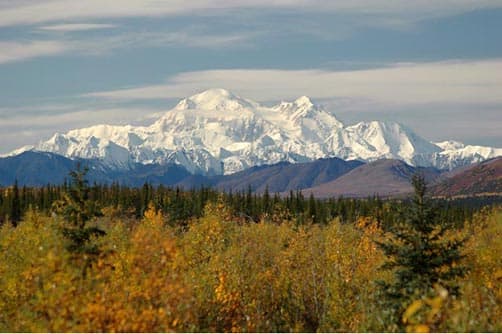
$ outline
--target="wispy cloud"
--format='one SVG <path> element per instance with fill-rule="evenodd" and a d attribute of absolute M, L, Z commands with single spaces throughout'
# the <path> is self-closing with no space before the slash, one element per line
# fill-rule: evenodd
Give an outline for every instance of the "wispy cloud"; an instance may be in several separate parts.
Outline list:
<path fill-rule="evenodd" d="M 117 25 L 109 24 L 103 24 L 83 23 L 76 23 L 72 24 L 61 24 L 42 26 L 37 29 L 48 31 L 66 32 L 83 31 L 91 30 L 106 29 L 115 28 Z"/>
<path fill-rule="evenodd" d="M 132 17 L 152 17 L 193 14 L 204 15 L 220 15 L 226 11 L 248 9 L 285 9 L 318 12 L 326 12 L 356 14 L 377 16 L 383 18 L 381 23 L 390 24 L 400 24 L 404 21 L 415 21 L 422 18 L 451 15 L 482 8 L 502 7 L 502 3 L 498 0 L 445 0 L 441 1 L 421 0 L 408 1 L 378 0 L 331 1 L 319 0 L 243 0 L 239 1 L 231 0 L 168 0 L 164 1 L 152 0 L 95 0 L 77 1 L 55 0 L 28 0 L 26 1 L 11 1 L 0 5 L 1 15 L 0 26 L 7 26 L 39 23 L 63 20 L 67 22 L 88 19 Z"/>
<path fill-rule="evenodd" d="M 224 47 L 247 47 L 253 45 L 258 36 L 274 36 L 279 39 L 281 34 L 286 36 L 304 34 L 323 39 L 345 39 L 362 26 L 375 25 L 393 26 L 401 28 L 425 18 L 452 15 L 477 9 L 502 7 L 502 0 L 445 0 L 440 2 L 427 0 L 402 1 L 384 0 L 327 1 L 319 0 L 190 0 L 168 0 L 164 1 L 152 0 L 95 0 L 77 1 L 55 0 L 20 0 L 16 1 L 0 2 L 0 27 L 27 25 L 30 32 L 36 31 L 45 33 L 41 40 L 33 40 L 33 35 L 28 35 L 29 40 L 0 41 L 0 63 L 14 62 L 38 57 L 71 53 L 98 55 L 118 49 L 128 48 L 177 46 L 212 49 Z M 241 29 L 215 30 L 194 29 L 188 24 L 174 31 L 131 31 L 118 20 L 131 17 L 160 17 L 185 15 L 196 21 L 195 16 L 199 19 L 211 16 L 224 16 L 225 22 L 231 22 L 226 28 L 237 26 Z M 287 15 L 281 17 L 286 22 L 274 23 L 273 13 L 318 13 L 338 15 L 342 20 L 335 29 L 326 29 L 326 22 L 322 20 L 318 22 L 302 15 Z M 70 33 L 115 28 L 110 34 L 71 34 Z M 104 19 L 108 19 L 107 23 L 98 23 Z"/>
<path fill-rule="evenodd" d="M 498 104 L 502 103 L 502 76 L 502 59 L 479 61 L 455 61 L 409 64 L 394 64 L 388 67 L 362 70 L 346 71 L 311 70 L 247 69 L 215 70 L 182 73 L 168 79 L 166 83 L 120 90 L 92 93 L 87 96 L 118 100 L 141 100 L 183 97 L 204 89 L 215 87 L 227 87 L 244 96 L 264 101 L 292 98 L 305 94 L 320 99 L 344 99 L 389 105 L 447 103 Z"/>
<path fill-rule="evenodd" d="M 62 53 L 68 50 L 68 45 L 60 41 L 27 41 L 29 42 L 0 41 L 0 64 L 4 63 L 15 62 L 37 57 L 53 55 Z"/>
<path fill-rule="evenodd" d="M 101 55 L 119 49 L 125 49 L 147 47 L 184 46 L 182 47 L 209 49 L 225 47 L 245 47 L 251 45 L 250 41 L 255 34 L 254 33 L 204 34 L 195 33 L 190 31 L 178 31 L 176 32 L 142 32 L 122 33 L 110 36 L 98 37 L 90 37 L 78 39 L 70 38 L 63 38 L 47 40 L 33 40 L 24 42 L 12 41 L 0 41 L 0 64 L 23 61 L 34 58 L 45 56 L 53 56 L 72 53 L 88 55 Z M 56 31 L 76 31 L 76 29 L 83 29 L 83 27 L 74 29 L 70 27 L 66 28 L 64 27 L 54 26 Z"/>
<path fill-rule="evenodd" d="M 150 47 L 162 47 L 175 45 L 196 48 L 217 48 L 225 46 L 246 46 L 253 37 L 254 33 L 232 33 L 210 34 L 194 32 L 189 30 L 183 30 L 172 32 L 140 32 L 124 33 L 112 36 L 76 41 L 74 43 L 74 48 L 92 53 L 98 53 L 105 52 L 116 49 L 127 48 Z"/>
<path fill-rule="evenodd" d="M 127 107 L 113 108 L 101 108 L 97 107 L 91 108 L 80 108 L 77 106 L 68 106 L 67 110 L 63 111 L 63 107 L 57 112 L 41 112 L 29 114 L 23 113 L 24 114 L 13 115 L 2 122 L 2 127 L 14 127 L 40 129 L 41 128 L 51 128 L 55 131 L 62 126 L 70 128 L 74 125 L 82 126 L 85 123 L 92 125 L 104 123 L 113 124 L 125 124 L 133 122 L 140 122 L 149 119 L 159 114 L 159 109 L 147 108 L 148 107 L 136 108 Z"/>

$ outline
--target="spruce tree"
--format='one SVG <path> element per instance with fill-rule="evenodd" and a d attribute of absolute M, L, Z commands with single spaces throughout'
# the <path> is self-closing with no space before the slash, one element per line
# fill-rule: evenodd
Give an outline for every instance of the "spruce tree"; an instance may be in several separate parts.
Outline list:
<path fill-rule="evenodd" d="M 64 223 L 62 230 L 63 234 L 68 241 L 67 247 L 69 251 L 76 253 L 83 253 L 89 255 L 96 255 L 99 253 L 96 245 L 90 242 L 93 236 L 100 236 L 106 233 L 96 226 L 88 226 L 92 219 L 100 215 L 96 202 L 91 200 L 89 195 L 91 190 L 85 177 L 88 171 L 87 168 L 82 169 L 78 165 L 76 170 L 70 172 L 71 181 L 67 186 L 67 190 L 63 195 L 63 199 L 53 203 L 53 210 L 64 218 Z"/>
<path fill-rule="evenodd" d="M 309 200 L 307 206 L 307 213 L 306 211 L 307 219 L 308 219 L 312 221 L 312 223 L 318 223 L 317 207 L 315 198 L 312 192 L 309 197 Z"/>
<path fill-rule="evenodd" d="M 262 213 L 267 215 L 270 214 L 271 210 L 271 205 L 269 189 L 268 184 L 267 184 L 265 188 L 264 195 L 263 193 L 262 200 L 262 204 L 263 202 L 262 209 Z"/>
<path fill-rule="evenodd" d="M 404 207 L 399 221 L 389 228 L 390 239 L 377 243 L 388 259 L 383 268 L 393 271 L 393 279 L 389 282 L 378 282 L 383 293 L 382 308 L 386 313 L 386 325 L 393 323 L 398 326 L 391 329 L 404 330 L 402 315 L 412 302 L 434 295 L 434 286 L 438 284 L 452 295 L 458 295 L 458 288 L 455 279 L 465 274 L 466 268 L 458 264 L 462 260 L 461 248 L 466 240 L 457 238 L 446 237 L 447 231 L 453 228 L 451 224 L 441 220 L 439 208 L 426 198 L 426 186 L 423 176 L 413 176 L 412 183 L 415 191 L 413 201 Z"/>
<path fill-rule="evenodd" d="M 13 192 L 11 208 L 10 216 L 13 226 L 17 226 L 17 225 L 21 219 L 21 202 L 19 194 L 18 182 L 16 178 L 13 188 Z"/>

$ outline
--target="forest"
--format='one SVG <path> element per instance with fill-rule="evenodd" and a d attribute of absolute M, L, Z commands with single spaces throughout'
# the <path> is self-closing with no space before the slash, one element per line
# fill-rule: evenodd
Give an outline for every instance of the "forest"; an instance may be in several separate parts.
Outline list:
<path fill-rule="evenodd" d="M 112 185 L 87 184 L 85 170 L 74 170 L 65 184 L 34 188 L 14 186 L 0 189 L 0 331 L 5 332 L 331 332 L 405 331 L 418 332 L 502 332 L 502 209 L 495 198 L 449 200 L 428 198 L 424 180 L 418 176 L 413 179 L 415 195 L 408 199 L 382 199 L 375 197 L 360 199 L 341 198 L 322 200 L 295 191 L 284 197 L 266 192 L 223 193 L 207 188 L 186 190 L 146 184 L 140 188 Z"/>

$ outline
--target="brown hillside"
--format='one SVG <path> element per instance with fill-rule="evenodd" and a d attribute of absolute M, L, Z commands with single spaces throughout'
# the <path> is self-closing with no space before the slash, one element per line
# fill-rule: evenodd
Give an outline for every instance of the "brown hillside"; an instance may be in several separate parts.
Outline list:
<path fill-rule="evenodd" d="M 416 168 L 408 165 L 400 160 L 382 159 L 356 168 L 344 175 L 331 182 L 325 183 L 313 188 L 303 189 L 302 192 L 306 195 L 312 194 L 317 197 L 337 197 L 341 196 L 348 197 L 364 197 L 376 195 L 384 197 L 390 197 L 401 196 L 412 192 L 412 187 L 410 181 L 413 175 L 418 172 L 423 174 L 429 182 L 435 179 L 439 176 L 440 172 L 431 168 Z"/>
<path fill-rule="evenodd" d="M 471 195 L 487 193 L 502 193 L 502 157 L 492 159 L 482 162 L 456 173 L 454 173 L 446 179 L 431 187 L 431 192 L 438 196 L 448 196 Z"/>

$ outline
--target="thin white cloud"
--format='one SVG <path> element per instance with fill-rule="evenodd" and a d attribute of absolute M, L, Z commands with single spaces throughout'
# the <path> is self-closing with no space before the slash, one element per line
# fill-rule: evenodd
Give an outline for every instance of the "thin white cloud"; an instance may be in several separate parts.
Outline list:
<path fill-rule="evenodd" d="M 188 31 L 181 31 L 177 32 L 150 32 L 119 34 L 112 36 L 78 39 L 71 39 L 37 40 L 23 42 L 11 41 L 0 41 L 0 64 L 22 61 L 43 56 L 54 56 L 73 52 L 88 55 L 98 55 L 105 54 L 114 50 L 121 49 L 148 47 L 162 47 L 174 45 L 179 45 L 194 48 L 203 48 L 208 49 L 226 47 L 241 47 L 250 45 L 249 42 L 254 35 L 253 33 L 208 34 L 199 34 Z"/>
<path fill-rule="evenodd" d="M 243 96 L 253 98 L 260 101 L 269 101 L 307 95 L 319 99 L 350 99 L 350 101 L 363 101 L 367 104 L 399 105 L 452 103 L 463 104 L 502 104 L 502 59 L 479 61 L 457 61 L 411 64 L 395 64 L 390 67 L 354 71 L 250 69 L 213 70 L 182 73 L 171 78 L 164 84 L 155 85 L 112 91 L 91 93 L 86 96 L 118 100 L 139 100 L 177 98 L 187 96 L 204 89 L 216 87 L 226 87 Z"/>
<path fill-rule="evenodd" d="M 85 31 L 89 30 L 108 29 L 116 27 L 116 25 L 110 24 L 101 24 L 81 23 L 77 23 L 73 24 L 62 24 L 43 26 L 37 29 L 48 31 L 64 32 Z"/>
<path fill-rule="evenodd" d="M 4 63 L 15 62 L 37 57 L 53 55 L 62 53 L 68 50 L 68 45 L 59 41 L 39 41 L 17 42 L 10 41 L 6 42 L 0 41 L 0 64 Z"/>
<path fill-rule="evenodd" d="M 64 20 L 65 22 L 87 19 L 134 17 L 148 17 L 176 15 L 205 15 L 214 14 L 218 15 L 228 10 L 257 9 L 287 9 L 303 11 L 369 15 L 380 17 L 385 24 L 400 24 L 404 21 L 414 21 L 428 17 L 446 16 L 483 8 L 502 7 L 502 0 L 444 0 L 440 1 L 428 0 L 399 1 L 391 0 L 360 0 L 344 1 L 334 0 L 330 1 L 322 0 L 192 0 L 167 0 L 163 1 L 153 0 L 94 0 L 78 1 L 56 0 L 29 0 L 27 1 L 11 1 L 0 5 L 0 26 L 7 26 L 39 23 Z"/>
<path fill-rule="evenodd" d="M 124 124 L 142 121 L 146 119 L 150 119 L 159 113 L 159 109 L 147 108 L 133 108 L 129 107 L 115 108 L 78 108 L 78 106 L 68 106 L 65 112 L 61 111 L 57 113 L 49 113 L 41 112 L 36 115 L 30 114 L 31 115 L 22 114 L 6 119 L 2 123 L 1 127 L 17 127 L 29 129 L 49 128 L 59 127 L 63 125 L 71 128 L 72 124 L 78 124 L 87 123 L 90 125 L 105 123 L 112 124 Z"/>
<path fill-rule="evenodd" d="M 78 41 L 74 41 L 74 48 L 93 54 L 103 53 L 111 50 L 125 48 L 148 47 L 161 47 L 173 45 L 178 45 L 196 48 L 219 48 L 225 46 L 240 46 L 247 45 L 248 41 L 255 35 L 252 33 L 243 33 L 239 34 L 235 33 L 221 34 L 201 34 L 196 32 L 192 32 L 188 31 L 166 32 L 138 32 L 123 34 L 107 37 L 103 37 Z"/>

